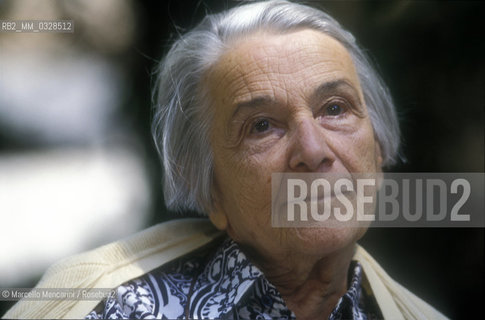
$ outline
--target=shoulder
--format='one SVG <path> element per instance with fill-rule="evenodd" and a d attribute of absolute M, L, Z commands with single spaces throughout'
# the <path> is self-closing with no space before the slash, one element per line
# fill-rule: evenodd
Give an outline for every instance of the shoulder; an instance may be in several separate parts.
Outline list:
<path fill-rule="evenodd" d="M 205 246 L 171 262 L 139 278 L 130 281 L 117 288 L 115 294 L 99 305 L 88 315 L 87 319 L 122 318 L 160 318 L 165 319 L 194 318 L 221 318 L 235 311 L 234 307 L 261 274 L 249 261 L 239 249 L 236 243 L 226 237 L 221 237 Z"/>
<path fill-rule="evenodd" d="M 382 314 L 385 319 L 389 318 L 396 319 L 447 319 L 446 317 L 430 305 L 412 293 L 390 277 L 386 272 L 374 259 L 370 254 L 358 245 L 354 256 L 354 260 L 358 261 L 361 265 L 373 296 L 374 296 Z"/>
<path fill-rule="evenodd" d="M 165 318 L 172 319 L 184 317 L 188 305 L 187 302 L 196 288 L 201 275 L 207 267 L 207 262 L 217 255 L 220 244 L 225 237 L 221 237 L 204 246 L 170 262 L 138 278 L 129 281 L 116 288 L 110 296 L 96 307 L 86 318 L 90 319 L 123 318 Z"/>
<path fill-rule="evenodd" d="M 115 288 L 132 279 L 137 278 L 173 260 L 201 247 L 217 238 L 221 233 L 215 229 L 207 219 L 182 219 L 159 224 L 129 237 L 87 252 L 62 260 L 49 268 L 36 287 L 41 288 Z M 100 301 L 25 301 L 21 300 L 4 315 L 9 318 L 58 318 L 62 317 L 81 318 L 90 312 Z"/>

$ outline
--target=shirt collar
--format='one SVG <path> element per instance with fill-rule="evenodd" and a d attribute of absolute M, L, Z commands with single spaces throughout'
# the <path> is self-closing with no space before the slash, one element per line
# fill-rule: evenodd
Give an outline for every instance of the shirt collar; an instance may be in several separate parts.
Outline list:
<path fill-rule="evenodd" d="M 277 289 L 269 282 L 261 271 L 253 264 L 249 260 L 236 243 L 230 239 L 226 239 L 218 249 L 214 256 L 206 265 L 204 270 L 199 277 L 194 289 L 205 287 L 207 282 L 211 282 L 212 292 L 210 301 L 217 302 L 218 306 L 215 311 L 219 317 L 223 314 L 237 315 L 243 318 L 257 316 L 287 319 L 296 317 L 287 307 Z M 332 313 L 329 319 L 361 319 L 365 318 L 360 305 L 361 297 L 361 289 L 362 269 L 359 263 L 353 261 L 350 268 L 349 279 L 349 289 L 340 299 Z"/>

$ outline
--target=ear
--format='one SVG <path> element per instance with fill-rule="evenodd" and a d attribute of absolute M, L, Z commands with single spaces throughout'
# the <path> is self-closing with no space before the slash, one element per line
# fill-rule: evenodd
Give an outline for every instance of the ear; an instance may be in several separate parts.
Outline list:
<path fill-rule="evenodd" d="M 382 170 L 383 160 L 381 148 L 380 143 L 379 143 L 376 138 L 375 143 L 375 151 L 376 167 L 376 171 L 381 172 Z"/>
<path fill-rule="evenodd" d="M 222 210 L 216 209 L 214 208 L 209 214 L 209 218 L 216 228 L 222 231 L 226 230 L 227 228 L 228 223 L 227 222 L 227 218 L 225 214 Z"/>
<path fill-rule="evenodd" d="M 209 213 L 209 218 L 216 228 L 222 231 L 226 230 L 228 226 L 228 220 L 225 211 L 222 207 L 221 201 L 219 200 L 220 198 L 217 186 L 215 185 L 212 189 L 212 208 L 210 212 Z"/>
<path fill-rule="evenodd" d="M 382 166 L 383 162 L 382 154 L 380 144 L 376 139 L 375 142 L 375 152 L 376 166 L 377 190 L 380 190 L 381 186 L 382 186 L 383 178 Z"/>

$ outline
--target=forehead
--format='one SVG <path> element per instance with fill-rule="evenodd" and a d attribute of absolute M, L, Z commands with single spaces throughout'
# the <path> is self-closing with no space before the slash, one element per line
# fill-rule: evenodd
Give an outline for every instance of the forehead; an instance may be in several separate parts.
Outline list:
<path fill-rule="evenodd" d="M 284 34 L 277 34 L 265 32 L 259 32 L 233 42 L 209 71 L 209 84 L 212 97 L 227 105 L 253 98 L 259 94 L 269 95 L 276 98 L 280 94 L 287 95 L 289 91 L 299 91 L 298 94 L 304 96 L 323 83 L 338 80 L 344 80 L 353 86 L 360 94 L 360 84 L 351 58 L 347 50 L 337 41 L 331 37 L 321 32 L 309 29 L 305 29 Z"/>

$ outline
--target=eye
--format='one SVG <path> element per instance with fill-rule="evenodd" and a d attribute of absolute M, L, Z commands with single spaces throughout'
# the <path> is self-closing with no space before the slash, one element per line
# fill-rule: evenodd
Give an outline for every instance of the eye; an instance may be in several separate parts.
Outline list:
<path fill-rule="evenodd" d="M 325 107 L 324 114 L 326 116 L 337 116 L 342 114 L 345 112 L 345 108 L 336 103 L 330 103 L 329 105 Z"/>
<path fill-rule="evenodd" d="M 269 121 L 266 119 L 258 119 L 254 124 L 252 130 L 254 132 L 261 133 L 266 131 L 269 129 L 270 125 Z"/>

